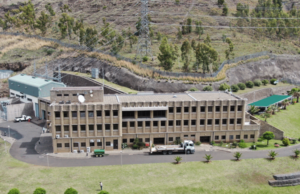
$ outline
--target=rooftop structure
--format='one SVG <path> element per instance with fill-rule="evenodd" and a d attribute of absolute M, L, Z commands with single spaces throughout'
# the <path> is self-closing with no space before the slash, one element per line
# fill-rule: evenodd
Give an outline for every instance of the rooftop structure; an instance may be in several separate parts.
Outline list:
<path fill-rule="evenodd" d="M 292 97 L 288 95 L 273 95 L 271 96 L 258 101 L 254 102 L 248 105 L 259 107 L 263 107 L 266 108 L 270 106 L 281 102 L 287 99 L 289 99 Z"/>

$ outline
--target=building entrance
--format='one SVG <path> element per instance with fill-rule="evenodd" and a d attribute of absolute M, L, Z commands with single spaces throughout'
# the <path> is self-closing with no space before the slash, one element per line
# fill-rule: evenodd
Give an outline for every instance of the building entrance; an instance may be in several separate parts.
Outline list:
<path fill-rule="evenodd" d="M 210 138 L 212 137 L 208 136 L 201 136 L 200 138 L 200 142 L 203 143 L 210 143 Z"/>
<path fill-rule="evenodd" d="M 114 149 L 118 149 L 118 140 L 113 140 L 113 147 Z"/>
<path fill-rule="evenodd" d="M 164 144 L 165 140 L 165 138 L 154 138 L 154 144 Z"/>

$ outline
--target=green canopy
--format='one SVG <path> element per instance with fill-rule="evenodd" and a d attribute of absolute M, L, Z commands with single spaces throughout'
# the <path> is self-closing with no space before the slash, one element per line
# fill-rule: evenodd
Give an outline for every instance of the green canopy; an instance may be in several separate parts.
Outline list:
<path fill-rule="evenodd" d="M 291 97 L 292 96 L 286 95 L 274 95 L 269 97 L 268 97 L 264 99 L 254 102 L 250 104 L 248 104 L 253 106 L 253 105 L 257 107 L 268 107 L 272 105 L 282 101 Z"/>

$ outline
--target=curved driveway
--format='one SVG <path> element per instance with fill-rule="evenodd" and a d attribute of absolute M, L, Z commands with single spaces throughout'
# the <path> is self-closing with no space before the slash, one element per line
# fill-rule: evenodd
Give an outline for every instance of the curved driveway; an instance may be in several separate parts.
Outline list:
<path fill-rule="evenodd" d="M 11 136 L 15 138 L 16 140 L 11 147 L 10 154 L 16 159 L 28 163 L 36 165 L 47 166 L 47 156 L 43 155 L 39 155 L 34 148 L 36 143 L 39 139 L 42 129 L 42 127 L 27 122 L 21 123 L 4 122 L 6 123 L 0 123 L 0 129 L 2 132 L 6 131 L 8 135 L 8 131 L 7 127 L 9 124 L 11 131 Z M 62 158 L 52 157 L 48 156 L 49 166 L 54 167 L 64 167 L 87 166 L 114 165 L 121 165 L 121 156 L 122 158 L 122 164 L 134 164 L 157 163 L 173 162 L 175 155 L 150 155 L 147 153 L 145 153 L 131 155 L 127 154 L 119 155 L 111 155 L 107 157 L 99 158 L 76 159 Z M 233 159 L 233 153 L 224 151 L 198 151 L 194 154 L 190 155 L 186 155 L 182 154 L 183 162 L 188 161 L 204 161 L 203 157 L 207 154 L 211 154 L 213 156 L 213 160 L 228 160 Z M 268 154 L 269 150 L 265 150 L 261 151 L 242 151 L 243 154 L 242 159 L 259 158 L 266 158 Z M 293 149 L 300 148 L 300 144 L 297 145 L 288 147 L 289 148 L 280 148 L 275 150 L 278 152 L 278 157 L 290 156 L 293 155 Z"/>

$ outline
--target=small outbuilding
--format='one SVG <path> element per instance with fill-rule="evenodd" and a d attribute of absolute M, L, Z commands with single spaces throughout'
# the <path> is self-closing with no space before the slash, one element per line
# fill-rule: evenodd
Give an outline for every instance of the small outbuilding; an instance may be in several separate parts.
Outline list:
<path fill-rule="evenodd" d="M 254 102 L 250 104 L 249 105 L 249 106 L 253 106 L 257 107 L 261 109 L 267 109 L 269 106 L 274 105 L 281 106 L 281 102 L 282 102 L 287 99 L 290 100 L 292 99 L 292 96 L 286 95 L 273 95 L 271 96 L 258 101 Z"/>

